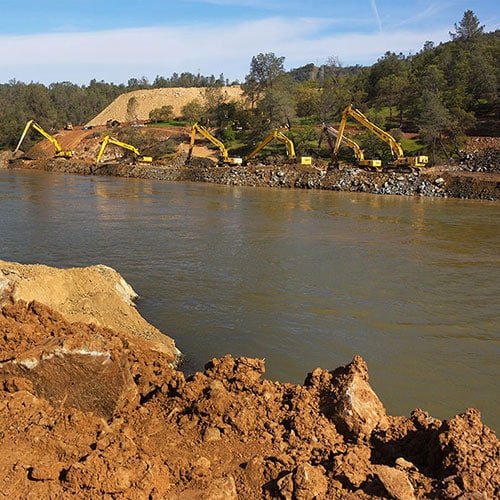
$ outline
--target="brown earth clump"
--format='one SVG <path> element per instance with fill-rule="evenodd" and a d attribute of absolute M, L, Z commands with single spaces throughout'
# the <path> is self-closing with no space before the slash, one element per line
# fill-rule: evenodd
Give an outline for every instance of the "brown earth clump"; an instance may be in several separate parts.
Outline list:
<path fill-rule="evenodd" d="M 108 266 L 100 265 L 65 269 L 61 269 L 38 264 L 19 264 L 0 260 L 0 304 L 16 302 L 20 300 L 28 302 L 36 301 L 56 310 L 71 322 L 93 323 L 98 326 L 122 331 L 133 337 L 143 337 L 150 341 L 174 363 L 180 354 L 173 341 L 144 319 L 137 311 L 134 301 L 138 296 L 133 289 L 118 272 Z"/>
<path fill-rule="evenodd" d="M 500 445 L 494 432 L 482 424 L 478 410 L 470 409 L 448 421 L 435 420 L 422 410 L 415 410 L 410 418 L 389 416 L 369 384 L 366 363 L 357 355 L 350 364 L 331 371 L 317 369 L 308 375 L 303 385 L 274 382 L 261 378 L 265 370 L 264 360 L 226 356 L 207 362 L 205 370 L 188 377 L 170 366 L 170 359 L 147 340 L 99 326 L 70 322 L 43 304 L 19 300 L 0 309 L 0 478 L 5 498 L 232 499 L 266 499 L 395 498 L 492 499 L 500 495 L 499 460 Z"/>

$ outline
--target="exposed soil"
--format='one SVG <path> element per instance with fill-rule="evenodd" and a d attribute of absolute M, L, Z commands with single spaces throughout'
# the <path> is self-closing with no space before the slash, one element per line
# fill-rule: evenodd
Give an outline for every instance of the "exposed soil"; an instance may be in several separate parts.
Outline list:
<path fill-rule="evenodd" d="M 116 120 L 122 123 L 131 121 L 130 113 L 127 112 L 128 106 L 131 99 L 135 101 L 134 111 L 136 120 L 141 121 L 149 120 L 149 111 L 160 108 L 166 105 L 172 106 L 174 116 L 179 117 L 182 115 L 182 107 L 195 99 L 203 103 L 205 99 L 205 88 L 163 88 L 147 90 L 138 90 L 121 95 L 93 119 L 87 123 L 88 126 L 93 125 L 97 126 L 106 124 L 108 120 Z M 227 96 L 227 100 L 238 101 L 242 99 L 242 90 L 239 85 L 222 87 L 222 92 Z"/>
<path fill-rule="evenodd" d="M 450 420 L 439 422 L 421 410 L 415 410 L 409 418 L 389 416 L 369 384 L 367 366 L 360 357 L 333 371 L 318 369 L 307 375 L 304 385 L 284 384 L 261 379 L 265 369 L 264 360 L 226 357 L 209 361 L 204 372 L 187 377 L 170 367 L 168 358 L 144 339 L 82 323 L 70 323 L 58 313 L 40 303 L 19 301 L 0 309 L 0 474 L 4 498 L 250 499 L 257 498 L 282 499 L 379 498 L 494 499 L 500 494 L 499 461 L 500 444 L 494 432 L 481 423 L 479 411 L 470 409 Z"/>
<path fill-rule="evenodd" d="M 369 384 L 367 365 L 358 355 L 349 364 L 330 371 L 318 368 L 306 376 L 303 386 L 261 379 L 265 369 L 264 360 L 226 356 L 208 361 L 204 370 L 188 377 L 172 367 L 172 352 L 158 347 L 158 341 L 138 332 L 133 316 L 129 328 L 108 326 L 135 294 L 114 270 L 101 266 L 63 270 L 2 262 L 0 285 L 0 479 L 4 498 L 253 499 L 395 498 L 492 499 L 500 495 L 500 444 L 494 432 L 481 422 L 480 413 L 475 408 L 444 422 L 433 418 L 422 410 L 415 410 L 409 418 L 390 416 Z M 102 319 L 101 309 L 108 310 L 109 320 Z M 41 290 L 41 278 L 48 280 L 46 290 Z M 22 298 L 37 297 L 42 302 Z"/>
<path fill-rule="evenodd" d="M 133 337 L 146 338 L 168 357 L 171 363 L 175 363 L 180 354 L 173 340 L 165 335 L 152 325 L 143 319 L 135 307 L 134 301 L 138 296 L 131 286 L 114 269 L 103 265 L 75 268 L 61 269 L 38 264 L 26 265 L 0 260 L 0 303 L 22 301 L 29 302 L 36 301 L 56 310 L 68 321 L 75 322 L 93 323 L 97 326 L 122 331 Z"/>

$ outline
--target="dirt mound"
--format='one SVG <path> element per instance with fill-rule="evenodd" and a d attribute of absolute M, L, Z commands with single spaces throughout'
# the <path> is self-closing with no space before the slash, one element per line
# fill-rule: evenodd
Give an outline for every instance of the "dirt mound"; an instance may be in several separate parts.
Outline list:
<path fill-rule="evenodd" d="M 24 265 L 0 260 L 0 304 L 23 300 L 28 302 L 36 301 L 55 309 L 71 322 L 93 323 L 99 326 L 125 332 L 131 336 L 139 336 L 147 339 L 174 361 L 179 354 L 172 339 L 164 335 L 140 316 L 134 305 L 137 295 L 130 285 L 113 269 L 103 265 L 81 268 L 59 269 L 42 265 Z"/>
<path fill-rule="evenodd" d="M 197 98 L 200 102 L 204 101 L 205 88 L 178 88 L 166 88 L 147 90 L 139 90 L 120 95 L 113 102 L 94 118 L 88 122 L 87 126 L 105 125 L 108 120 L 116 120 L 121 123 L 132 121 L 130 116 L 128 116 L 127 110 L 130 99 L 134 99 L 136 103 L 134 110 L 137 120 L 142 121 L 149 120 L 149 112 L 154 109 L 160 108 L 167 105 L 172 106 L 174 115 L 178 117 L 182 114 L 182 107 Z M 237 101 L 242 100 L 242 90 L 240 86 L 230 86 L 221 88 L 229 100 Z"/>
<path fill-rule="evenodd" d="M 279 499 L 376 498 L 495 498 L 500 492 L 498 471 L 500 447 L 494 432 L 481 423 L 479 412 L 472 409 L 444 423 L 417 409 L 410 418 L 389 416 L 369 385 L 367 367 L 360 357 L 333 371 L 318 369 L 308 375 L 304 385 L 284 384 L 262 379 L 265 363 L 258 359 L 225 357 L 208 361 L 204 372 L 187 377 L 169 366 L 169 358 L 163 353 L 151 349 L 148 341 L 104 328 L 71 322 L 42 304 L 19 301 L 0 309 L 0 474 L 3 495 L 10 498 L 53 498 L 224 499 L 273 498 Z"/>

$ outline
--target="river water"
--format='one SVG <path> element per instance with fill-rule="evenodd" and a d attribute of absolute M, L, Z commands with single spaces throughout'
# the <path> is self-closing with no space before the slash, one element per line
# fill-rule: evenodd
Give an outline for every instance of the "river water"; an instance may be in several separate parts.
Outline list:
<path fill-rule="evenodd" d="M 480 409 L 484 423 L 500 430 L 500 285 L 500 202 L 419 198 L 316 191 L 234 187 L 0 170 L 0 259 L 61 267 L 106 264 L 120 272 L 139 294 L 138 309 L 145 318 L 174 340 L 187 359 L 183 368 L 187 373 L 202 369 L 207 360 L 227 354 L 265 358 L 267 379 L 299 383 L 316 367 L 330 370 L 349 362 L 358 353 L 368 362 L 371 383 L 390 414 L 408 416 L 414 408 L 422 408 L 438 419 L 449 418 L 471 406 Z"/>

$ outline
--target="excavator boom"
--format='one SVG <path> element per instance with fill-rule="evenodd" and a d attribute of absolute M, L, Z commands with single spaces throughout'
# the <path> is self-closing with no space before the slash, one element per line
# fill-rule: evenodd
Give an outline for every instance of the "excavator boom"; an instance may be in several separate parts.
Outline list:
<path fill-rule="evenodd" d="M 57 140 L 52 136 L 45 131 L 38 123 L 33 120 L 29 120 L 25 126 L 23 132 L 14 152 L 14 153 L 18 151 L 22 143 L 30 128 L 32 127 L 53 144 L 56 150 L 54 157 L 58 157 L 69 158 L 73 157 L 73 151 L 63 151 Z"/>
<path fill-rule="evenodd" d="M 356 142 L 344 135 L 342 135 L 341 140 L 344 144 L 353 150 L 355 157 L 357 161 L 358 165 L 372 167 L 377 168 L 382 166 L 381 160 L 375 159 L 369 160 L 364 158 L 364 153 L 363 151 Z M 336 141 L 340 134 L 334 127 L 323 124 L 323 131 L 327 137 L 328 142 L 333 155 L 334 147 L 331 137 L 335 137 Z M 332 157 L 332 163 L 334 160 L 333 156 Z"/>
<path fill-rule="evenodd" d="M 347 120 L 350 115 L 374 134 L 389 145 L 392 154 L 395 158 L 393 165 L 398 166 L 403 166 L 418 167 L 425 166 L 428 162 L 428 157 L 423 155 L 412 157 L 405 157 L 401 144 L 397 142 L 393 136 L 370 121 L 365 115 L 350 104 L 344 109 L 339 126 L 338 135 L 334 147 L 332 158 L 333 163 L 337 163 L 338 152 Z"/>
<path fill-rule="evenodd" d="M 271 133 L 269 133 L 259 145 L 250 153 L 243 159 L 245 164 L 250 160 L 256 156 L 263 148 L 273 140 L 277 140 L 285 144 L 287 156 L 290 160 L 296 160 L 296 156 L 295 149 L 293 142 L 284 134 L 278 129 L 274 129 Z M 306 165 L 310 165 L 312 161 L 311 157 L 300 157 L 300 163 Z"/>
<path fill-rule="evenodd" d="M 229 157 L 229 154 L 226 148 L 222 142 L 211 134 L 206 128 L 202 126 L 195 122 L 192 127 L 190 138 L 190 145 L 188 155 L 188 161 L 191 159 L 193 147 L 194 147 L 196 133 L 199 133 L 215 145 L 219 149 L 221 157 L 221 161 L 223 164 L 236 165 L 242 165 L 242 159 L 238 157 Z"/>
<path fill-rule="evenodd" d="M 103 140 L 95 161 L 95 164 L 98 164 L 101 159 L 104 152 L 108 144 L 112 144 L 123 148 L 133 152 L 134 154 L 134 159 L 140 162 L 149 163 L 153 161 L 152 157 L 147 156 L 143 156 L 135 146 L 125 143 L 119 140 L 108 135 L 106 135 Z"/>
<path fill-rule="evenodd" d="M 269 133 L 259 145 L 249 154 L 243 159 L 245 163 L 256 156 L 263 148 L 273 140 L 277 140 L 285 144 L 288 158 L 295 159 L 295 149 L 292 141 L 287 137 L 278 129 L 274 129 L 271 133 Z"/>

